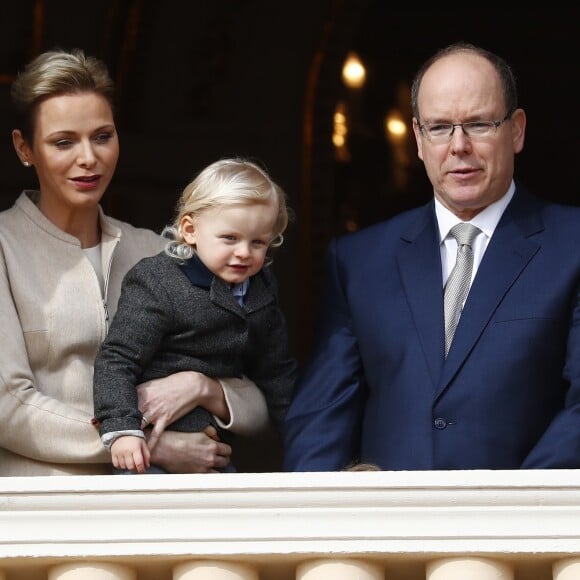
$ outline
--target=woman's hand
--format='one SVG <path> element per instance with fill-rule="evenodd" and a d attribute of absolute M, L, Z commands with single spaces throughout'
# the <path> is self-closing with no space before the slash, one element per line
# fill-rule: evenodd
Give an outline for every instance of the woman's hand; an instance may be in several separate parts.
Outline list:
<path fill-rule="evenodd" d="M 162 467 L 170 473 L 216 473 L 223 470 L 229 463 L 232 450 L 228 444 L 220 442 L 216 429 L 212 426 L 208 426 L 203 432 L 195 433 L 188 433 L 173 431 L 164 431 L 151 453 L 151 463 Z"/>
<path fill-rule="evenodd" d="M 226 422 L 229 421 L 229 412 L 221 385 L 218 381 L 196 371 L 183 371 L 164 378 L 148 381 L 137 386 L 137 390 L 139 401 L 139 408 L 149 423 L 153 425 L 149 435 L 148 441 L 150 449 L 154 449 L 166 427 L 198 406 L 203 407 L 211 413 Z"/>

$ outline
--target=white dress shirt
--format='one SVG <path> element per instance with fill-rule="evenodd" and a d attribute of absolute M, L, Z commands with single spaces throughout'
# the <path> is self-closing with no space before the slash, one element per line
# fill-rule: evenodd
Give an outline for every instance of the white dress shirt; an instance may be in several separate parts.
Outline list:
<path fill-rule="evenodd" d="M 515 185 L 513 181 L 505 195 L 495 202 L 491 204 L 468 222 L 480 228 L 481 232 L 477 234 L 473 246 L 474 261 L 471 282 L 475 278 L 478 268 L 489 242 L 504 211 L 514 195 Z M 442 277 L 444 286 L 455 264 L 457 252 L 457 243 L 454 237 L 449 234 L 451 228 L 462 221 L 448 209 L 435 197 L 435 210 L 439 228 L 441 245 L 440 245 L 442 265 Z"/>

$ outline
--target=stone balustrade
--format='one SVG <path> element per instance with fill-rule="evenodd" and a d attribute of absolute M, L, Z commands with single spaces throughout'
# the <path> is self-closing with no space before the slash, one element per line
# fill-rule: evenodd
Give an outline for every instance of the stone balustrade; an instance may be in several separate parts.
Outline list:
<path fill-rule="evenodd" d="M 0 580 L 580 580 L 580 472 L 574 470 L 516 471 L 284 473 L 0 478 Z"/>

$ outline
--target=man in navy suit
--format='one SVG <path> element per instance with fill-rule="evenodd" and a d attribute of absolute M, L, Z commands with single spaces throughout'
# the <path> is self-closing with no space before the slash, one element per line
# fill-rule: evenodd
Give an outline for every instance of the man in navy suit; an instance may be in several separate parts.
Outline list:
<path fill-rule="evenodd" d="M 514 158 L 523 149 L 527 115 L 518 105 L 514 75 L 505 60 L 479 47 L 462 43 L 444 48 L 427 61 L 418 72 L 412 86 L 413 127 L 419 153 L 434 189 L 434 199 L 427 205 L 331 242 L 326 260 L 326 280 L 315 343 L 311 357 L 302 372 L 286 422 L 285 469 L 291 471 L 337 471 L 355 462 L 373 463 L 386 470 L 562 468 L 580 468 L 580 208 L 559 206 L 536 198 L 514 179 Z M 445 355 L 444 287 L 455 262 L 457 244 L 449 232 L 458 222 L 470 222 L 480 230 L 472 245 L 474 258 L 471 284 L 449 352 Z M 557 170 L 556 152 L 552 169 Z"/>

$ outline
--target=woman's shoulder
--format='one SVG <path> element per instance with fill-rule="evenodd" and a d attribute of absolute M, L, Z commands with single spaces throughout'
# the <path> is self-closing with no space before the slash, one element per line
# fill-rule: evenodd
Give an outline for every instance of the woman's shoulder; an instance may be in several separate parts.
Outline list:
<path fill-rule="evenodd" d="M 103 225 L 108 228 L 117 229 L 124 233 L 122 234 L 128 236 L 146 237 L 151 238 L 155 237 L 163 241 L 162 236 L 149 228 L 134 225 L 128 222 L 103 214 Z"/>
<path fill-rule="evenodd" d="M 150 229 L 133 225 L 133 224 L 108 216 L 103 215 L 102 223 L 103 231 L 110 235 L 120 237 L 121 243 L 125 246 L 130 246 L 134 247 L 140 251 L 142 255 L 151 255 L 161 251 L 165 247 L 166 241 L 161 235 Z"/>
<path fill-rule="evenodd" d="M 37 208 L 32 198 L 36 199 L 38 192 L 30 190 L 26 190 L 21 192 L 13 204 L 13 205 L 4 210 L 0 211 L 0 223 L 7 225 L 5 226 L 16 225 L 20 227 L 23 217 L 29 213 L 42 215 Z"/>

